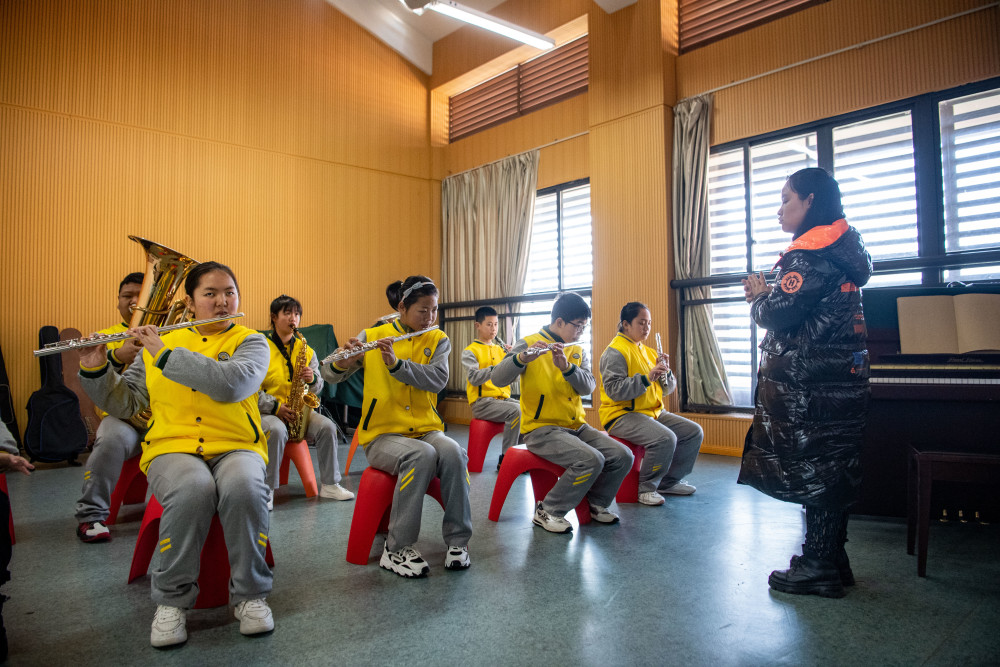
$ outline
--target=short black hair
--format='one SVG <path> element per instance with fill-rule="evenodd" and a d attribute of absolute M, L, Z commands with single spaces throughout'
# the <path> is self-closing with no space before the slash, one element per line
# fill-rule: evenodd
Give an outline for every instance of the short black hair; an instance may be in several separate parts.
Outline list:
<path fill-rule="evenodd" d="M 551 322 L 554 323 L 557 319 L 561 319 L 565 322 L 569 323 L 573 320 L 582 318 L 591 319 L 591 309 L 582 296 L 574 292 L 566 292 L 557 297 L 553 305 L 551 313 Z"/>
<path fill-rule="evenodd" d="M 185 289 L 186 293 L 190 298 L 200 283 L 201 278 L 208 273 L 215 271 L 221 271 L 229 275 L 233 280 L 237 293 L 241 292 L 240 291 L 237 280 L 234 273 L 230 267 L 215 261 L 201 263 L 193 267 L 185 278 Z"/>
<path fill-rule="evenodd" d="M 134 272 L 127 275 L 121 282 L 119 286 L 119 293 L 123 287 L 128 284 L 142 284 L 144 279 L 144 274 L 140 272 Z"/>
<path fill-rule="evenodd" d="M 408 308 L 420 298 L 424 296 L 438 296 L 438 290 L 431 279 L 422 275 L 408 276 L 404 281 L 396 281 L 387 286 L 386 291 L 387 300 L 392 308 L 398 308 L 401 301 L 404 308 Z M 419 287 L 404 296 L 407 290 L 419 283 L 424 283 Z"/>
<path fill-rule="evenodd" d="M 826 170 L 819 168 L 805 168 L 794 173 L 787 179 L 788 186 L 799 198 L 804 200 L 812 194 L 813 200 L 801 224 L 792 237 L 796 239 L 813 227 L 829 225 L 845 217 L 839 184 Z"/>
<path fill-rule="evenodd" d="M 618 331 L 623 331 L 623 323 L 627 322 L 631 323 L 639 314 L 642 309 L 650 310 L 643 302 L 632 301 L 634 302 L 628 302 L 621 310 L 620 315 L 620 319 L 618 327 Z"/>
<path fill-rule="evenodd" d="M 482 323 L 486 317 L 493 316 L 498 316 L 497 311 L 493 308 L 489 306 L 482 306 L 475 311 L 475 321 L 478 323 Z"/>
<path fill-rule="evenodd" d="M 300 302 L 293 297 L 282 294 L 271 302 L 270 307 L 270 311 L 272 318 L 285 311 L 290 311 L 302 316 L 302 307 Z"/>

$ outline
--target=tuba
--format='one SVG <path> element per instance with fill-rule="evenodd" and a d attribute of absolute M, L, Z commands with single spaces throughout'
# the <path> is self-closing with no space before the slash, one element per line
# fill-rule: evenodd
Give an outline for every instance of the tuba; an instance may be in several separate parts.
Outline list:
<path fill-rule="evenodd" d="M 135 236 L 129 236 L 129 239 L 140 244 L 146 254 L 147 264 L 139 296 L 130 321 L 131 328 L 149 324 L 160 327 L 175 324 L 187 318 L 187 308 L 183 300 L 179 299 L 183 291 L 183 283 L 188 273 L 198 262 L 176 251 L 151 241 Z M 147 406 L 127 421 L 142 432 L 147 428 L 151 412 Z"/>
<path fill-rule="evenodd" d="M 288 425 L 288 441 L 295 441 L 302 440 L 305 436 L 308 425 L 311 410 L 319 407 L 320 402 L 317 396 L 309 391 L 303 376 L 308 364 L 307 342 L 297 328 L 293 327 L 293 335 L 300 340 L 302 344 L 296 357 L 287 408 L 292 412 L 293 416 Z"/>

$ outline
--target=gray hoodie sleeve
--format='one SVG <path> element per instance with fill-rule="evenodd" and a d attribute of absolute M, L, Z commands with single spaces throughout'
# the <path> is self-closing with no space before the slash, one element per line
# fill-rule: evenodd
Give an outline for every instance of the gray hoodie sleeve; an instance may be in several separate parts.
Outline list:
<path fill-rule="evenodd" d="M 507 386 L 513 383 L 524 371 L 526 367 L 517 359 L 517 355 L 528 347 L 523 339 L 519 339 L 503 361 L 494 368 L 492 380 L 496 386 Z M 581 395 L 591 394 L 597 385 L 592 373 L 587 355 L 581 348 L 581 362 L 579 366 L 571 363 L 569 369 L 562 374 L 575 391 Z M 542 363 L 541 359 L 537 359 L 528 363 Z"/>
<path fill-rule="evenodd" d="M 397 360 L 396 364 L 388 370 L 392 377 L 397 380 L 421 390 L 436 393 L 440 392 L 447 384 L 449 373 L 449 357 L 451 349 L 450 339 L 446 337 L 439 342 L 431 359 L 426 365 L 407 360 Z"/>
<path fill-rule="evenodd" d="M 493 368 L 491 379 L 495 386 L 500 387 L 508 386 L 517 380 L 520 375 L 524 373 L 526 367 L 517 360 L 517 355 L 528 347 L 524 339 L 519 339 L 514 345 L 502 361 Z"/>
<path fill-rule="evenodd" d="M 262 416 L 263 415 L 274 415 L 278 407 L 279 401 L 273 396 L 262 390 L 258 391 L 258 408 Z"/>
<path fill-rule="evenodd" d="M 0 422 L 0 451 L 4 451 L 17 456 L 19 452 L 16 441 L 7 428 L 5 423 Z"/>
<path fill-rule="evenodd" d="M 325 382 L 319 370 L 319 359 L 314 349 L 313 354 L 309 361 L 309 367 L 313 372 L 313 381 L 308 384 L 308 388 L 311 393 L 318 395 L 323 389 Z"/>
<path fill-rule="evenodd" d="M 81 370 L 79 374 L 82 388 L 98 407 L 112 415 L 121 419 L 128 419 L 150 405 L 145 379 L 145 364 L 138 358 L 123 374 L 116 373 L 110 364 L 106 365 L 101 369 L 93 372 Z"/>
<path fill-rule="evenodd" d="M 201 392 L 218 402 L 233 403 L 241 401 L 257 393 L 265 377 L 270 356 L 266 339 L 262 334 L 256 333 L 246 337 L 228 360 L 219 361 L 185 348 L 173 348 L 166 359 L 160 358 L 156 362 L 166 378 Z"/>
<path fill-rule="evenodd" d="M 465 349 L 461 355 L 461 362 L 466 371 L 469 384 L 477 387 L 482 385 L 491 379 L 494 367 L 490 366 L 484 368 L 480 368 L 478 359 L 472 351 Z"/>
<path fill-rule="evenodd" d="M 619 351 L 612 348 L 607 348 L 602 355 L 600 362 L 600 370 L 604 391 L 612 401 L 628 401 L 642 396 L 650 385 L 650 381 L 645 375 L 638 373 L 629 378 L 627 363 L 624 357 Z"/>
<path fill-rule="evenodd" d="M 589 358 L 581 346 L 581 364 L 577 366 L 571 363 L 569 369 L 562 375 L 581 396 L 592 394 L 596 387 L 596 381 L 592 373 Z"/>
<path fill-rule="evenodd" d="M 335 368 L 332 363 L 323 364 L 320 368 L 320 375 L 325 382 L 332 384 L 337 384 L 346 380 L 359 370 L 362 367 L 355 367 L 342 371 Z M 356 337 L 362 342 L 368 342 L 364 330 Z"/>

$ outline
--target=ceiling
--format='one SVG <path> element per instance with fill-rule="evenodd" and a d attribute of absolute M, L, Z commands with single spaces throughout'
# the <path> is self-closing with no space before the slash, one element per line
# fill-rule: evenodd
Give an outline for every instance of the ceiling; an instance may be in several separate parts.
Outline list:
<path fill-rule="evenodd" d="M 419 16 L 410 11 L 398 0 L 326 0 L 334 7 L 374 35 L 427 74 L 432 74 L 432 49 L 433 43 L 466 24 L 454 19 L 429 11 Z M 462 4 L 487 13 L 495 7 L 502 4 L 504 0 L 457 0 Z M 633 4 L 638 0 L 595 0 L 607 13 L 612 13 L 623 7 Z M 518 45 L 513 40 L 511 46 Z"/>

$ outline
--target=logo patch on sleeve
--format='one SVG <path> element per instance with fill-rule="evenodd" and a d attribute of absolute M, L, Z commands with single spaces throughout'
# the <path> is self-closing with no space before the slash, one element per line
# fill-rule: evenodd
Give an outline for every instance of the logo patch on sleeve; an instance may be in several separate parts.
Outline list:
<path fill-rule="evenodd" d="M 780 287 L 783 292 L 791 294 L 796 292 L 801 288 L 803 281 L 801 274 L 797 272 L 790 272 L 784 275 L 780 283 Z"/>

